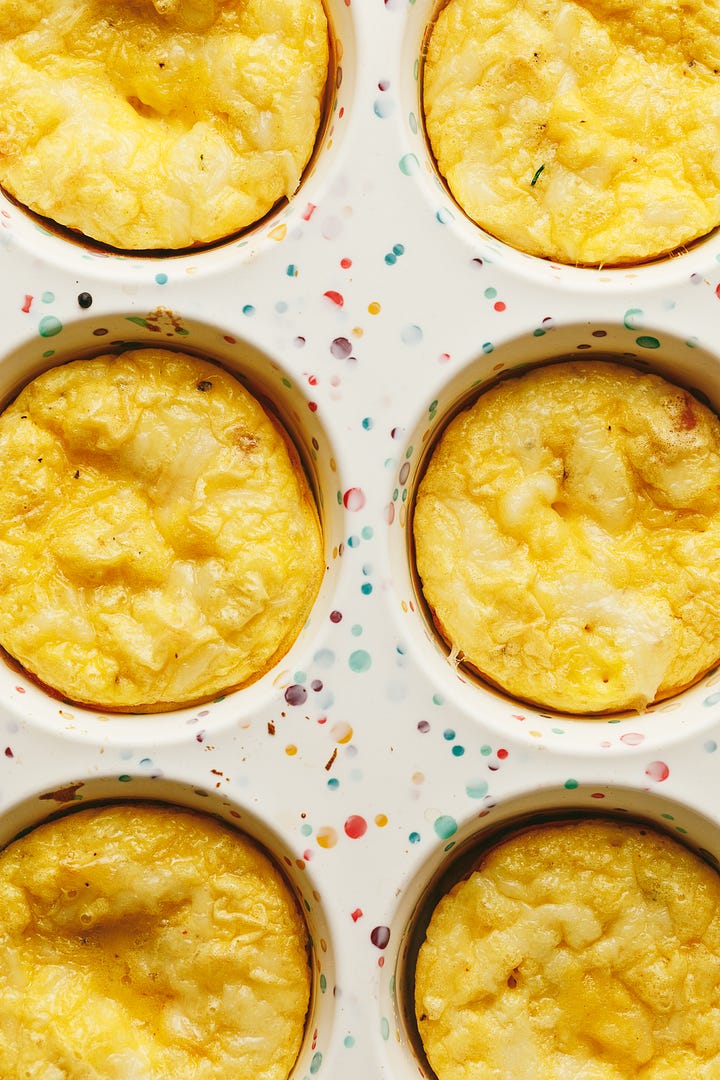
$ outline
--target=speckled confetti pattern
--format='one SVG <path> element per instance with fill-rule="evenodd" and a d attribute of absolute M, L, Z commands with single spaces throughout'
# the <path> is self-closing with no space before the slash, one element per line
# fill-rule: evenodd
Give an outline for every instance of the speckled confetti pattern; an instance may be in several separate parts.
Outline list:
<path fill-rule="evenodd" d="M 466 220 L 435 176 L 419 122 L 419 49 L 433 5 L 427 0 L 329 0 L 339 64 L 331 114 L 316 161 L 293 201 L 241 238 L 207 251 L 167 258 L 115 256 L 53 233 L 0 196 L 1 396 L 49 364 L 127 344 L 179 347 L 219 359 L 273 401 L 304 452 L 317 489 L 325 533 L 327 572 L 316 606 L 299 640 L 282 663 L 249 689 L 197 709 L 152 716 L 108 716 L 63 705 L 8 666 L 0 666 L 0 800 L 3 840 L 50 813 L 97 798 L 152 797 L 216 811 L 267 844 L 285 868 L 303 902 L 314 942 L 315 991 L 307 1038 L 291 1080 L 380 1077 L 405 1080 L 425 1074 L 403 1023 L 405 934 L 423 888 L 472 838 L 513 817 L 581 808 L 640 814 L 720 858 L 720 673 L 647 713 L 590 720 L 539 712 L 491 692 L 449 665 L 426 622 L 410 569 L 408 527 L 412 496 L 425 447 L 450 410 L 479 384 L 518 365 L 564 355 L 625 358 L 692 387 L 720 405 L 720 237 L 711 237 L 673 260 L 622 270 L 582 270 L 542 262 L 502 246 Z"/>

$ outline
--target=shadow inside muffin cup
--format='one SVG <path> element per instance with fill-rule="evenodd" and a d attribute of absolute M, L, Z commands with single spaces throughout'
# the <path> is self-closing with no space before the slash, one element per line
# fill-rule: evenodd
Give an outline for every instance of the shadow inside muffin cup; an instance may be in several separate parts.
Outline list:
<path fill-rule="evenodd" d="M 704 350 L 663 333 L 638 332 L 629 325 L 598 324 L 552 327 L 521 337 L 474 358 L 443 385 L 410 432 L 386 515 L 390 526 L 390 552 L 402 623 L 438 687 L 475 712 L 482 707 L 484 718 L 506 726 L 511 719 L 572 720 L 577 735 L 602 721 L 633 726 L 655 723 L 657 732 L 678 732 L 678 715 L 661 721 L 660 714 L 671 714 L 682 706 L 683 716 L 707 720 L 708 687 L 712 685 L 717 664 L 699 673 L 692 685 L 667 698 L 650 703 L 643 711 L 586 710 L 580 713 L 558 710 L 542 700 L 515 697 L 463 661 L 446 638 L 426 600 L 416 563 L 413 531 L 416 497 L 430 458 L 448 424 L 490 388 L 527 371 L 569 361 L 610 362 L 657 375 L 693 394 L 696 399 L 716 413 L 720 397 L 720 360 Z"/>
<path fill-rule="evenodd" d="M 328 30 L 328 68 L 320 105 L 320 115 L 312 151 L 304 167 L 297 187 L 291 195 L 282 197 L 260 217 L 231 233 L 189 246 L 170 248 L 117 247 L 78 230 L 66 227 L 26 206 L 0 185 L 0 227 L 7 229 L 7 237 L 16 236 L 34 253 L 49 258 L 57 255 L 65 263 L 76 253 L 85 260 L 90 254 L 105 258 L 134 259 L 153 258 L 174 259 L 205 254 L 211 260 L 212 252 L 228 248 L 241 248 L 273 229 L 286 229 L 285 219 L 299 207 L 304 211 L 309 202 L 316 198 L 315 189 L 323 185 L 333 170 L 337 152 L 345 137 L 343 118 L 350 110 L 356 75 L 355 14 L 343 0 L 322 0 Z"/>
<path fill-rule="evenodd" d="M 392 1032 L 383 1045 L 396 1080 L 408 1080 L 419 1075 L 431 1080 L 436 1076 L 428 1062 L 417 1024 L 415 1004 L 415 973 L 419 951 L 425 939 L 428 925 L 438 903 L 454 886 L 468 878 L 491 849 L 503 841 L 534 827 L 572 822 L 605 821 L 650 828 L 685 847 L 720 874 L 720 827 L 701 812 L 657 793 L 603 784 L 571 790 L 551 787 L 534 790 L 490 804 L 487 809 L 464 825 L 447 845 L 437 847 L 410 881 L 402 887 L 401 899 L 389 919 L 390 941 L 381 975 L 380 1006 L 386 1025 Z M 448 988 L 438 987 L 440 995 Z"/>
<path fill-rule="evenodd" d="M 308 617 L 283 654 L 275 657 L 269 670 L 262 670 L 239 686 L 209 695 L 205 704 L 218 716 L 225 713 L 229 699 L 234 703 L 233 713 L 256 707 L 286 664 L 302 666 L 297 657 L 331 608 L 339 552 L 342 548 L 342 508 L 337 497 L 339 483 L 333 448 L 318 415 L 310 409 L 301 389 L 277 361 L 249 343 L 224 333 L 222 329 L 160 312 L 140 321 L 135 315 L 111 315 L 67 323 L 53 340 L 54 350 L 47 350 L 42 341 L 32 341 L 4 356 L 0 369 L 0 401 L 4 410 L 26 384 L 43 372 L 66 363 L 146 348 L 178 353 L 208 361 L 236 377 L 269 415 L 296 457 L 306 476 L 319 521 L 324 569 L 320 587 Z M 108 719 L 136 714 L 183 714 L 190 723 L 202 701 L 189 699 L 185 704 L 118 709 L 72 702 L 63 692 L 41 684 L 35 675 L 23 670 L 13 658 L 5 655 L 5 664 L 0 664 L 0 702 L 17 702 L 18 673 L 29 680 L 23 692 L 22 709 L 26 715 L 46 714 L 53 729 L 59 701 Z"/>
<path fill-rule="evenodd" d="M 0 820 L 0 850 L 41 825 L 87 809 L 109 807 L 153 807 L 190 812 L 220 821 L 251 841 L 278 871 L 294 901 L 301 919 L 307 928 L 310 990 L 302 1043 L 287 1080 L 297 1080 L 317 1072 L 330 1043 L 334 1017 L 335 959 L 325 904 L 304 862 L 288 849 L 281 836 L 261 817 L 217 792 L 166 777 L 96 777 L 79 780 L 69 779 L 53 789 L 38 791 L 4 807 Z"/>

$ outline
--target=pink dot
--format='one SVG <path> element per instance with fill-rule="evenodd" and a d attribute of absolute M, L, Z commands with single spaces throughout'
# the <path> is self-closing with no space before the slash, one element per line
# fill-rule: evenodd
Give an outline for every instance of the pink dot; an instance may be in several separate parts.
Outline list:
<path fill-rule="evenodd" d="M 347 836 L 352 839 L 357 839 L 365 835 L 367 828 L 367 822 L 362 816 L 356 815 L 352 815 L 345 821 L 344 829 Z"/>
<path fill-rule="evenodd" d="M 654 781 L 661 782 L 667 779 L 670 771 L 668 765 L 661 761 L 654 761 L 649 764 L 646 769 L 645 772 L 648 777 Z"/>
<path fill-rule="evenodd" d="M 366 499 L 364 492 L 359 488 L 354 487 L 348 489 L 343 496 L 343 503 L 346 509 L 355 512 L 361 510 L 365 505 Z"/>
<path fill-rule="evenodd" d="M 620 741 L 629 746 L 636 746 L 641 744 L 644 740 L 645 736 L 640 733 L 629 732 L 621 736 Z"/>

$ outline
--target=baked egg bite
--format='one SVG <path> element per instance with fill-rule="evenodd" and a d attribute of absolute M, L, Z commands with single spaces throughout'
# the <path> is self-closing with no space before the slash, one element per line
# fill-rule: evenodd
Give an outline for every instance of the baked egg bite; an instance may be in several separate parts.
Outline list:
<path fill-rule="evenodd" d="M 0 893 L 3 915 L 0 927 L 0 1074 L 8 1080 L 91 1080 L 141 1080 L 287 1080 L 302 1044 L 311 988 L 308 931 L 287 883 L 268 856 L 243 834 L 209 816 L 169 806 L 122 804 L 80 810 L 38 827 L 12 843 L 0 854 Z"/>
<path fill-rule="evenodd" d="M 118 249 L 181 249 L 222 239 L 257 222 L 281 200 L 293 196 L 312 153 L 320 125 L 329 64 L 328 24 L 321 0 L 108 0 L 101 4 L 94 0 L 39 0 L 30 4 L 0 0 L 0 184 L 19 202 L 41 216 Z"/>
<path fill-rule="evenodd" d="M 587 715 L 645 708 L 690 686 L 717 663 L 720 652 L 720 420 L 690 392 L 660 377 L 609 361 L 550 363 L 497 383 L 451 421 L 431 454 L 417 490 L 413 516 L 415 559 L 421 589 L 436 627 L 451 649 L 450 656 L 514 697 L 552 710 Z"/>
<path fill-rule="evenodd" d="M 149 347 L 52 367 L 27 385 L 0 416 L 0 609 L 0 646 L 45 687 L 73 702 L 104 710 L 159 711 L 207 700 L 257 680 L 288 651 L 308 618 L 324 573 L 323 537 L 313 495 L 295 448 L 279 424 L 234 376 L 205 359 Z"/>
<path fill-rule="evenodd" d="M 720 880 L 715 870 L 679 842 L 644 824 L 592 818 L 534 826 L 496 844 L 482 855 L 477 869 L 443 896 L 432 914 L 415 966 L 415 1017 L 427 1057 L 437 1080 L 571 1080 L 678 1080 L 682 1077 L 713 1078 L 720 1072 Z"/>
<path fill-rule="evenodd" d="M 568 264 L 594 266 L 642 262 L 680 249 L 717 228 L 720 214 L 720 5 L 693 0 L 682 5 L 653 0 L 628 5 L 620 0 L 450 0 L 440 12 L 429 36 L 422 86 L 426 131 L 438 168 L 458 204 L 470 218 L 495 237 L 524 252 Z"/>

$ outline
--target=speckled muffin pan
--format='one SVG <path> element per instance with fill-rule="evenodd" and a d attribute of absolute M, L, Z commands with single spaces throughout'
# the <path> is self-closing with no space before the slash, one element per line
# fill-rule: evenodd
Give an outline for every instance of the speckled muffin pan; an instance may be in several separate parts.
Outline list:
<path fill-rule="evenodd" d="M 430 0 L 328 0 L 337 60 L 330 110 L 312 166 L 293 200 L 241 237 L 207 250 L 166 257 L 112 253 L 60 234 L 0 196 L 0 398 L 7 400 L 29 378 L 52 364 L 139 344 L 199 353 L 223 364 L 273 404 L 298 446 L 314 485 L 325 535 L 326 575 L 311 617 L 286 658 L 255 684 L 204 707 L 151 715 L 111 715 L 65 705 L 6 663 L 0 666 L 0 841 L 59 811 L 102 799 L 151 798 L 204 809 L 236 824 L 261 841 L 283 866 L 302 902 L 313 940 L 314 991 L 306 1038 L 291 1080 L 314 1077 L 403 1080 L 430 1075 L 412 1030 L 408 969 L 422 897 L 472 848 L 510 823 L 583 811 L 628 815 L 653 821 L 715 860 L 720 859 L 720 674 L 712 673 L 688 691 L 643 713 L 591 719 L 542 712 L 508 699 L 451 665 L 424 611 L 412 567 L 409 533 L 413 495 L 426 448 L 458 405 L 483 384 L 521 365 L 566 357 L 611 357 L 667 376 L 720 407 L 720 239 L 712 235 L 684 254 L 637 268 L 586 270 L 541 261 L 500 245 L 463 217 L 434 171 L 422 130 L 418 79 L 425 31 L 434 9 Z"/>

